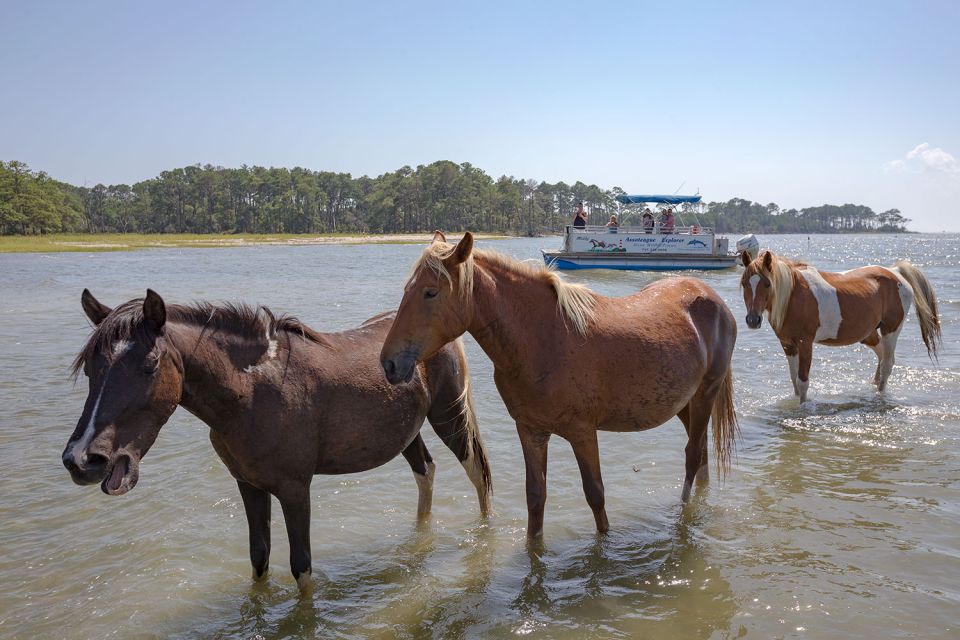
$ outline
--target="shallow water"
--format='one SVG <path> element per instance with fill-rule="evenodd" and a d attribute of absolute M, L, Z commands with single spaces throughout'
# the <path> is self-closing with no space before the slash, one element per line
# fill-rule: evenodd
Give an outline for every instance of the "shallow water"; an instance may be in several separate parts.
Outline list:
<path fill-rule="evenodd" d="M 571 450 L 558 438 L 552 442 L 544 542 L 530 546 L 526 541 L 523 463 L 514 428 L 493 385 L 491 364 L 469 336 L 467 342 L 479 418 L 493 466 L 496 516 L 479 519 L 475 494 L 458 463 L 426 425 L 425 440 L 438 464 L 432 519 L 416 525 L 416 485 L 402 457 L 363 475 L 314 478 L 312 526 L 315 594 L 300 599 L 286 563 L 288 549 L 279 508 L 274 506 L 272 572 L 264 584 L 251 583 L 243 509 L 236 486 L 208 443 L 206 426 L 179 409 L 142 463 L 139 485 L 125 497 L 107 497 L 96 487 L 74 486 L 59 456 L 82 410 L 86 385 L 70 381 L 66 370 L 89 330 L 78 301 L 85 285 L 111 306 L 154 288 L 169 301 L 246 300 L 295 314 L 322 331 L 346 328 L 398 303 L 406 273 L 421 247 L 396 245 L 182 249 L 100 254 L 0 255 L 0 507 L 0 637 L 68 638 L 435 637 L 585 637 L 710 638 L 959 637 L 960 622 L 960 236 L 766 236 L 762 245 L 834 270 L 909 257 L 931 277 L 941 302 L 945 346 L 938 366 L 927 359 L 913 314 L 902 332 L 889 392 L 878 396 L 870 385 L 876 358 L 865 348 L 815 348 L 809 403 L 793 400 L 785 361 L 770 327 L 747 331 L 736 271 L 701 274 L 729 303 L 741 325 L 734 363 L 742 439 L 730 478 L 699 489 L 685 509 L 680 502 L 685 436 L 677 419 L 653 431 L 599 437 L 611 533 L 597 536 Z M 623 295 L 662 275 L 599 271 L 570 275 L 605 294 Z M 479 242 L 520 258 L 539 258 L 538 248 L 559 246 L 558 238 Z"/>

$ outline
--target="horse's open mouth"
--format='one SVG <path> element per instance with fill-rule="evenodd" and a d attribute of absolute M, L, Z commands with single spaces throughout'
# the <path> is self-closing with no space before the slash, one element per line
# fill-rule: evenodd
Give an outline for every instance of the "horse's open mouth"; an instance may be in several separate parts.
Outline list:
<path fill-rule="evenodd" d="M 120 455 L 115 460 L 111 468 L 100 485 L 103 492 L 109 495 L 122 495 L 131 490 L 135 485 L 138 478 L 137 465 L 133 459 L 127 455 Z"/>

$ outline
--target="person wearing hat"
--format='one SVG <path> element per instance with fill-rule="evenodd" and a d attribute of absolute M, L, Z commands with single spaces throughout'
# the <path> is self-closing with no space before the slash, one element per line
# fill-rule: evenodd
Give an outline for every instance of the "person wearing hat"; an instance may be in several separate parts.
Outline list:
<path fill-rule="evenodd" d="M 585 229 L 587 222 L 586 214 L 584 210 L 584 205 L 583 201 L 580 201 L 574 215 L 573 226 L 577 229 Z"/>
<path fill-rule="evenodd" d="M 653 234 L 654 224 L 654 219 L 652 214 L 649 210 L 645 208 L 642 217 L 642 225 L 646 234 Z"/>

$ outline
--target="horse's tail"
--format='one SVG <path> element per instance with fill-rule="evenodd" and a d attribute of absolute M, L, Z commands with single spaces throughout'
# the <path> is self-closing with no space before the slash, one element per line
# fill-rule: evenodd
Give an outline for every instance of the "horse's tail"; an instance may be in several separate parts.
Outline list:
<path fill-rule="evenodd" d="M 729 367 L 724 377 L 712 408 L 712 420 L 715 455 L 718 472 L 723 478 L 729 472 L 731 457 L 739 429 L 733 398 L 733 382 L 732 367 Z"/>
<path fill-rule="evenodd" d="M 470 378 L 466 371 L 465 357 L 463 361 L 465 374 L 463 391 L 460 397 L 461 411 L 461 417 L 466 434 L 469 448 L 467 454 L 475 459 L 480 470 L 482 484 L 488 497 L 492 495 L 492 477 L 487 452 L 480 434 L 473 398 Z"/>
<path fill-rule="evenodd" d="M 938 303 L 931 283 L 922 271 L 907 260 L 900 260 L 893 266 L 897 271 L 909 284 L 914 294 L 914 302 L 922 338 L 931 359 L 937 359 L 941 341 L 941 329 L 938 311 Z"/>

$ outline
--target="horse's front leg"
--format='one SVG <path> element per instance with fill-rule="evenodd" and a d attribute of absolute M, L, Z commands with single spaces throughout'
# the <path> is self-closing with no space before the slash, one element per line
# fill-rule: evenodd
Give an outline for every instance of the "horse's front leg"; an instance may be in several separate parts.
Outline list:
<path fill-rule="evenodd" d="M 526 492 L 528 512 L 528 521 L 527 534 L 530 539 L 542 535 L 544 511 L 546 499 L 546 485 L 547 455 L 550 432 L 533 429 L 517 423 L 517 428 L 524 457 L 526 472 Z"/>
<path fill-rule="evenodd" d="M 433 485 L 436 466 L 431 457 L 419 432 L 413 441 L 402 453 L 412 469 L 418 488 L 418 503 L 417 516 L 419 520 L 425 518 L 430 514 L 432 506 Z"/>
<path fill-rule="evenodd" d="M 282 487 L 277 496 L 280 502 L 284 516 L 290 549 L 290 559 L 291 571 L 301 591 L 309 591 L 312 587 L 312 575 L 310 541 L 309 537 L 310 515 L 309 479 L 301 482 L 292 480 Z"/>
<path fill-rule="evenodd" d="M 801 403 L 806 401 L 809 382 L 809 374 L 812 362 L 813 341 L 806 339 L 798 343 L 798 393 Z"/>
<path fill-rule="evenodd" d="M 800 395 L 800 391 L 798 383 L 799 357 L 797 345 L 791 342 L 788 343 L 780 342 L 787 360 L 791 379 L 795 395 Z"/>
<path fill-rule="evenodd" d="M 249 529 L 249 548 L 254 580 L 262 579 L 266 575 L 271 547 L 270 528 L 271 495 L 266 491 L 261 490 L 242 480 L 237 480 L 238 485 L 244 505 Z"/>
<path fill-rule="evenodd" d="M 581 473 L 583 489 L 587 501 L 594 514 L 597 530 L 603 534 L 610 529 L 605 509 L 605 503 L 604 488 L 601 475 L 599 453 L 596 430 L 590 429 L 580 440 L 570 441 Z"/>

